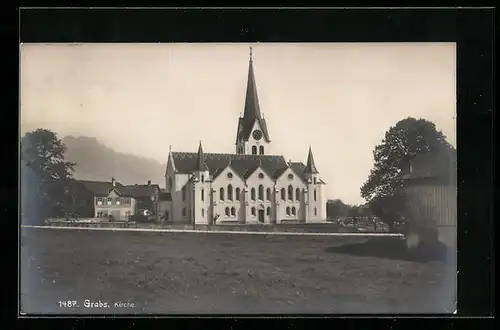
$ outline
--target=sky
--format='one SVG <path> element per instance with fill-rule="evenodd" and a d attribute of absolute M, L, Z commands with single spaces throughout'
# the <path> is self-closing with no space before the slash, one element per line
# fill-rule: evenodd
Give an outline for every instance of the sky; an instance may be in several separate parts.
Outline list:
<path fill-rule="evenodd" d="M 244 108 L 250 45 L 253 50 L 254 69 L 261 111 L 266 119 L 271 140 L 268 154 L 282 155 L 288 160 L 306 162 L 308 149 L 311 145 L 317 167 L 326 184 L 327 199 L 340 199 L 347 203 L 360 204 L 365 202 L 360 196 L 360 187 L 366 180 L 373 165 L 373 148 L 382 142 L 385 132 L 400 120 L 408 117 L 423 118 L 433 121 L 456 148 L 456 43 L 270 43 L 184 44 L 158 43 L 153 44 L 22 44 L 20 50 L 20 81 L 21 133 L 39 127 L 54 130 L 61 138 L 67 135 L 95 137 L 101 142 L 117 151 L 150 158 L 165 165 L 170 145 L 173 151 L 196 152 L 201 139 L 205 152 L 233 153 L 238 119 Z"/>

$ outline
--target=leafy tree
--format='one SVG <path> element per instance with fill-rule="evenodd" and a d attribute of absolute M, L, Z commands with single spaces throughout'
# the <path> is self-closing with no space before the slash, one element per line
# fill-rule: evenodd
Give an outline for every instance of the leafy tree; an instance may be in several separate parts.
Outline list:
<path fill-rule="evenodd" d="M 58 216 L 63 214 L 68 203 L 69 193 L 69 185 L 74 169 L 75 164 L 64 160 L 64 154 L 66 147 L 62 141 L 58 139 L 56 134 L 50 130 L 42 129 L 38 129 L 34 131 L 26 133 L 21 140 L 21 210 L 23 220 L 32 223 L 40 223 L 46 216 Z"/>
<path fill-rule="evenodd" d="M 350 208 L 350 206 L 346 204 L 341 200 L 340 199 L 336 199 L 334 200 L 329 200 L 327 203 L 327 217 L 332 218 L 340 217 L 344 217 L 347 216 Z"/>
<path fill-rule="evenodd" d="M 447 141 L 442 132 L 437 130 L 435 124 L 425 119 L 417 119 L 409 117 L 400 121 L 394 126 L 390 127 L 386 134 L 381 144 L 376 146 L 373 152 L 374 158 L 374 166 L 367 180 L 361 188 L 361 196 L 366 199 L 369 204 L 371 211 L 392 228 L 394 221 L 399 218 L 404 211 L 403 207 L 404 201 L 400 188 L 402 183 L 399 177 L 402 163 L 408 155 L 422 153 L 429 151 L 443 151 L 454 149 Z"/>

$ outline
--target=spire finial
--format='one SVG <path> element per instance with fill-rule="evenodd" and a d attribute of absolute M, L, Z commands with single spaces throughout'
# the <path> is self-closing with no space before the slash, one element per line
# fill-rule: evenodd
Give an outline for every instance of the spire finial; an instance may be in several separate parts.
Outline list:
<path fill-rule="evenodd" d="M 252 61 L 252 48 L 250 45 L 250 61 Z"/>
<path fill-rule="evenodd" d="M 169 144 L 169 152 L 171 152 L 172 148 L 171 144 L 170 146 Z"/>

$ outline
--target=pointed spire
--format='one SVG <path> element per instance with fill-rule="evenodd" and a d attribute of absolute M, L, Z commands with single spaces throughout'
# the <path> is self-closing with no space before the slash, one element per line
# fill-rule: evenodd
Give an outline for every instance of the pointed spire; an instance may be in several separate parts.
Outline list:
<path fill-rule="evenodd" d="M 250 55 L 248 76 L 247 83 L 247 90 L 245 104 L 244 112 L 244 116 L 245 120 L 252 120 L 252 124 L 256 118 L 261 118 L 259 103 L 257 94 L 257 90 L 253 65 L 252 51 L 250 46 Z"/>
<path fill-rule="evenodd" d="M 248 141 L 253 127 L 256 120 L 258 121 L 266 142 L 270 142 L 266 121 L 261 115 L 259 101 L 258 99 L 256 83 L 253 66 L 253 53 L 250 46 L 250 54 L 248 74 L 246 95 L 245 100 L 245 104 L 242 118 L 239 118 L 236 142 L 243 140 L 244 141 Z"/>
<path fill-rule="evenodd" d="M 199 171 L 205 171 L 207 166 L 205 162 L 204 152 L 203 152 L 201 140 L 200 139 L 197 155 L 197 163 L 196 170 Z"/>
<path fill-rule="evenodd" d="M 306 169 L 305 167 L 304 173 L 311 174 L 317 174 L 318 172 L 315 165 L 312 150 L 310 145 L 308 155 Z"/>

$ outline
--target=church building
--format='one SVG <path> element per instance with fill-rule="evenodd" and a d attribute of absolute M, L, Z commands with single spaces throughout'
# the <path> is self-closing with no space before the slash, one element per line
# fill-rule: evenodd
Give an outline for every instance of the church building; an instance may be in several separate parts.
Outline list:
<path fill-rule="evenodd" d="M 165 176 L 166 184 L 166 191 L 160 195 L 158 213 L 161 221 L 167 223 L 215 224 L 232 223 L 247 224 L 314 223 L 326 221 L 326 207 L 325 184 L 316 168 L 311 148 L 309 148 L 306 165 L 302 162 L 286 162 L 283 156 L 266 154 L 271 141 L 268 126 L 260 111 L 255 77 L 253 67 L 252 52 L 250 48 L 250 56 L 244 114 L 238 119 L 235 143 L 235 153 L 204 153 L 201 140 L 197 152 L 183 152 L 169 151 Z"/>

